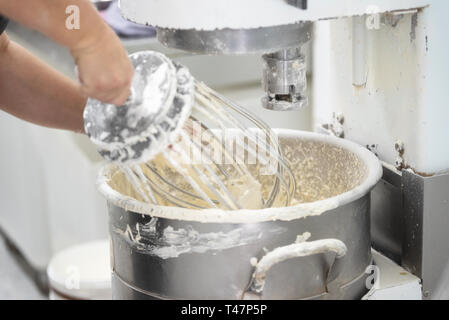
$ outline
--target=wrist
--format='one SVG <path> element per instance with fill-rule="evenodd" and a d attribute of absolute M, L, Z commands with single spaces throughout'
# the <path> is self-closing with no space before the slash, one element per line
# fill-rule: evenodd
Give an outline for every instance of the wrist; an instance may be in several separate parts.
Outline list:
<path fill-rule="evenodd" d="M 111 31 L 108 26 L 104 25 L 103 26 L 96 28 L 94 32 L 89 32 L 81 36 L 79 40 L 77 41 L 71 46 L 69 48 L 70 51 L 74 56 L 82 52 L 86 52 L 95 51 L 99 47 L 101 47 L 103 42 L 109 37 L 111 36 Z"/>

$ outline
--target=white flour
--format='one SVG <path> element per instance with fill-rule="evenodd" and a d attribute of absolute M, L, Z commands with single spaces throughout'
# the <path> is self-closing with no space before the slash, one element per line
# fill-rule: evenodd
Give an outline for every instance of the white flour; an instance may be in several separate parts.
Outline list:
<path fill-rule="evenodd" d="M 145 225 L 136 225 L 134 229 L 128 225 L 125 230 L 113 229 L 113 232 L 117 233 L 126 237 L 127 241 L 137 250 L 146 254 L 157 256 L 163 259 L 175 258 L 186 253 L 203 253 L 211 251 L 218 251 L 256 243 L 264 237 L 270 237 L 284 233 L 286 230 L 280 227 L 269 230 L 265 235 L 259 230 L 243 226 L 235 229 L 229 232 L 203 233 L 198 232 L 190 226 L 180 229 L 175 229 L 170 226 L 164 229 L 162 234 L 158 234 L 156 227 L 159 219 L 155 218 Z M 145 239 L 146 243 L 140 240 Z M 134 233 L 131 229 L 135 230 Z"/>

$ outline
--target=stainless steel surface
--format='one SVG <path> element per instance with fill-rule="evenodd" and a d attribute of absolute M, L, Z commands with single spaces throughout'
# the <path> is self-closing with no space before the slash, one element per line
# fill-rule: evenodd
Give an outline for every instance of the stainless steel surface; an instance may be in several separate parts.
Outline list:
<path fill-rule="evenodd" d="M 263 53 L 274 52 L 286 48 L 296 47 L 310 40 L 312 23 L 308 22 L 302 22 L 296 24 L 250 29 L 225 29 L 210 31 L 188 29 L 186 30 L 157 28 L 157 35 L 158 39 L 164 46 L 201 54 L 234 54 Z"/>
<path fill-rule="evenodd" d="M 196 30 L 158 29 L 158 40 L 164 45 L 171 48 L 175 48 L 195 53 L 206 54 L 233 54 L 266 53 L 263 58 L 263 85 L 267 96 L 262 99 L 262 105 L 269 110 L 284 111 L 299 110 L 308 104 L 307 93 L 307 86 L 305 57 L 301 55 L 299 47 L 311 39 L 311 22 L 301 22 L 296 24 L 252 29 L 226 29 L 210 31 Z"/>
<path fill-rule="evenodd" d="M 299 110 L 308 104 L 307 91 L 307 70 L 305 58 L 301 53 L 300 48 L 289 48 L 270 54 L 263 55 L 263 76 L 262 80 L 264 91 L 268 94 L 262 100 L 262 104 L 264 108 L 277 111 L 292 111 Z"/>
<path fill-rule="evenodd" d="M 254 270 L 249 261 L 254 257 L 261 258 L 265 255 L 264 249 L 270 250 L 294 243 L 298 234 L 309 232 L 313 234 L 311 240 L 338 238 L 348 246 L 348 253 L 344 260 L 344 267 L 338 279 L 339 284 L 344 285 L 364 274 L 366 268 L 371 262 L 369 227 L 369 196 L 367 195 L 354 203 L 329 212 L 321 217 L 315 217 L 289 222 L 273 222 L 243 225 L 190 223 L 164 219 L 156 219 L 156 233 L 162 235 L 166 228 L 193 230 L 200 236 L 210 233 L 227 233 L 239 228 L 244 232 L 258 232 L 262 237 L 245 245 L 221 251 L 183 254 L 176 258 L 162 259 L 132 245 L 127 237 L 116 231 L 129 229 L 131 233 L 137 235 L 136 225 L 143 226 L 150 224 L 152 219 L 114 206 L 110 206 L 111 234 L 113 253 L 113 269 L 115 276 L 133 287 L 139 288 L 153 297 L 163 297 L 169 299 L 241 299 L 249 284 Z M 275 266 L 268 272 L 266 284 L 263 293 L 263 299 L 305 299 L 326 293 L 327 271 L 333 263 L 334 254 L 328 253 L 286 261 Z M 141 241 L 149 245 L 157 245 L 158 240 L 149 238 L 140 230 Z M 361 298 L 363 291 L 354 296 L 346 298 Z M 116 288 L 112 289 L 116 296 Z"/>
<path fill-rule="evenodd" d="M 399 264 L 401 264 L 402 258 L 402 250 L 404 235 L 404 219 L 402 195 L 402 173 L 392 168 L 384 167 L 384 172 L 383 177 L 379 184 L 372 190 L 371 230 L 371 234 L 373 241 L 373 247 L 380 252 Z"/>
<path fill-rule="evenodd" d="M 442 174 L 429 177 L 422 177 L 406 169 L 403 173 L 403 185 L 404 217 L 405 221 L 404 228 L 403 259 L 403 266 L 422 279 L 424 297 L 428 299 L 442 299 L 437 293 L 441 292 L 441 286 L 445 284 L 443 280 L 449 265 L 449 235 L 449 174 Z"/>
<path fill-rule="evenodd" d="M 442 174 L 429 177 L 424 177 L 414 173 L 410 170 L 405 170 L 401 172 L 384 167 L 384 178 L 372 192 L 372 227 L 373 247 L 403 266 L 415 275 L 422 279 L 424 297 L 428 299 L 441 299 L 442 285 L 447 283 L 444 279 L 447 273 L 449 262 L 448 232 L 449 226 L 449 174 Z"/>
<path fill-rule="evenodd" d="M 344 258 L 348 250 L 346 246 L 342 241 L 335 239 L 326 239 L 309 242 L 303 240 L 301 242 L 278 248 L 268 253 L 257 263 L 252 277 L 252 281 L 247 293 L 249 295 L 253 295 L 262 296 L 265 285 L 267 273 L 272 267 L 279 263 L 297 258 L 313 256 L 318 254 L 335 253 L 335 259 L 330 265 L 325 277 L 325 291 L 331 294 L 334 293 L 330 290 L 334 288 L 339 289 L 341 285 L 337 283 L 334 287 L 333 282 L 339 278 L 344 266 Z"/>
<path fill-rule="evenodd" d="M 242 299 L 247 291 L 255 269 L 251 262 L 256 257 L 260 263 L 262 258 L 277 248 L 291 245 L 298 242 L 298 235 L 310 233 L 310 242 L 326 239 L 335 239 L 347 246 L 347 252 L 334 267 L 336 271 L 329 273 L 336 257 L 334 253 L 318 251 L 315 255 L 289 259 L 273 265 L 267 273 L 262 299 L 305 299 L 320 298 L 359 299 L 366 293 L 365 282 L 365 270 L 371 263 L 370 210 L 370 195 L 368 190 L 360 194 L 354 194 L 355 200 L 321 214 L 291 221 L 272 221 L 256 223 L 203 223 L 152 217 L 127 210 L 109 202 L 110 226 L 112 244 L 113 292 L 115 298 L 128 299 L 134 298 L 163 299 Z M 281 137 L 281 144 L 294 146 L 306 145 L 318 147 L 300 154 L 312 154 L 318 165 L 327 159 L 329 152 L 323 152 L 319 142 L 304 138 L 305 143 L 301 143 L 294 137 Z M 232 242 L 231 234 L 236 233 L 244 237 L 241 243 L 213 249 L 193 249 L 188 246 L 211 238 L 218 239 L 223 238 Z M 326 177 L 329 169 L 335 174 L 335 163 L 319 166 L 319 171 Z M 178 244 L 171 246 L 165 241 L 171 241 L 170 234 L 182 236 Z M 180 246 L 184 249 L 174 254 L 170 250 Z M 348 174 L 355 166 L 348 166 Z"/>

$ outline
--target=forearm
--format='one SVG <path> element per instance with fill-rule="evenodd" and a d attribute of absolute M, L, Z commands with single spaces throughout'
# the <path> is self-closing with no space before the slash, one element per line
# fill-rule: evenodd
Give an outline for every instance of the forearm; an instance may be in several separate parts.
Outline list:
<path fill-rule="evenodd" d="M 9 113 L 24 120 L 40 125 L 53 128 L 62 129 L 78 132 L 84 132 L 82 115 L 86 102 L 76 83 L 51 68 L 30 54 L 24 49 L 18 45 L 8 41 L 5 34 L 0 37 L 0 108 Z"/>
<path fill-rule="evenodd" d="M 109 29 L 89 0 L 0 0 L 0 13 L 28 27 L 36 30 L 44 34 L 58 43 L 73 50 L 81 50 L 93 45 L 97 42 L 106 34 L 114 34 Z M 66 21 L 69 16 L 66 12 L 66 8 L 72 5 L 76 5 L 79 9 L 80 29 L 69 29 L 66 25 Z"/>
<path fill-rule="evenodd" d="M 68 47 L 78 68 L 79 74 L 79 88 L 86 97 L 90 97 L 119 106 L 123 104 L 130 95 L 130 88 L 134 70 L 127 53 L 116 34 L 105 23 L 89 0 L 0 0 L 0 13 L 30 28 L 37 30 L 61 45 Z M 65 21 L 70 17 L 66 12 L 67 7 L 74 5 L 79 9 L 79 16 L 80 22 L 79 29 L 68 28 Z M 72 28 L 77 26 L 68 25 Z"/>

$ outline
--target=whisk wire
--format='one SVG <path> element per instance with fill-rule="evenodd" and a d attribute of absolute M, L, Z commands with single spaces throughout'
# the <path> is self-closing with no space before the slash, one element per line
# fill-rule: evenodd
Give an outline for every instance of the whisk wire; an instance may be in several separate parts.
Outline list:
<path fill-rule="evenodd" d="M 277 161 L 278 169 L 275 175 L 277 179 L 274 185 L 270 196 L 266 204 L 268 206 L 272 205 L 282 184 L 286 187 L 287 194 L 286 201 L 287 205 L 291 200 L 292 195 L 295 193 L 295 181 L 294 176 L 289 167 L 283 159 L 283 154 L 278 142 L 270 128 L 260 119 L 256 116 L 247 111 L 205 85 L 201 82 L 195 81 L 195 85 L 197 100 L 207 105 L 209 108 L 218 112 L 238 129 L 242 130 L 244 136 L 253 141 L 255 139 L 252 132 L 246 128 L 233 116 L 229 112 L 228 108 L 248 119 L 258 128 L 261 129 L 269 140 L 267 144 L 255 142 L 258 147 L 262 149 L 262 153 L 268 154 Z M 258 160 L 262 162 L 265 160 L 260 156 L 261 152 L 257 152 Z M 219 105 L 227 105 L 217 110 Z M 197 108 L 197 110 L 204 111 L 204 108 Z M 288 175 L 287 181 L 283 176 Z M 248 152 L 252 151 L 249 146 Z M 268 147 L 272 144 L 272 148 Z"/>
<path fill-rule="evenodd" d="M 280 204 L 288 205 L 295 192 L 295 179 L 285 159 L 275 133 L 259 118 L 202 83 L 195 80 L 186 68 L 172 61 L 161 53 L 146 51 L 129 55 L 135 70 L 133 81 L 133 95 L 121 109 L 90 98 L 84 111 L 85 129 L 92 141 L 96 143 L 102 156 L 106 159 L 116 163 L 134 191 L 133 195 L 145 202 L 160 205 L 172 205 L 189 208 L 220 208 L 229 210 L 265 208 Z"/>

